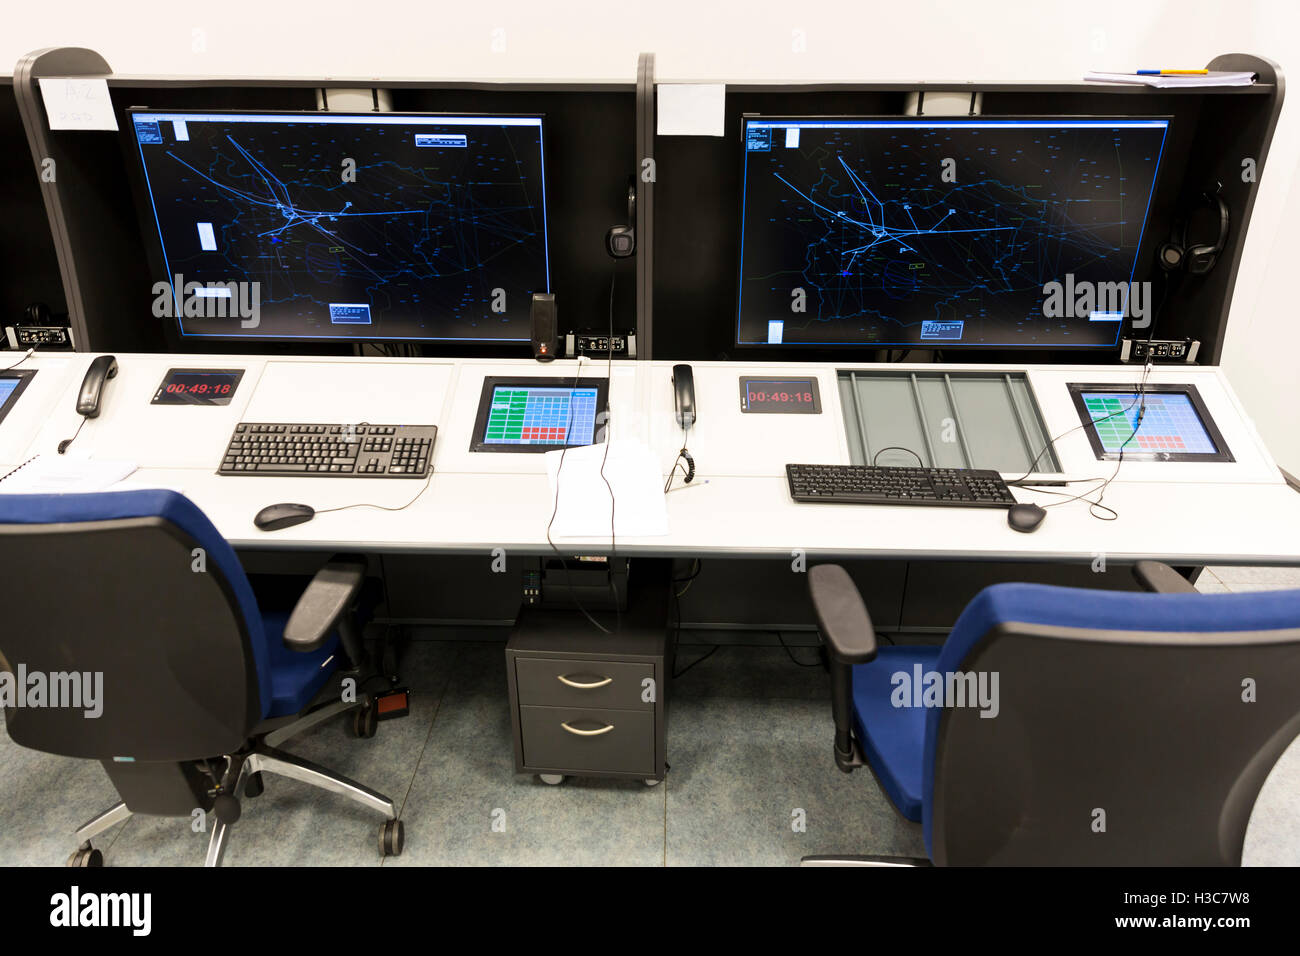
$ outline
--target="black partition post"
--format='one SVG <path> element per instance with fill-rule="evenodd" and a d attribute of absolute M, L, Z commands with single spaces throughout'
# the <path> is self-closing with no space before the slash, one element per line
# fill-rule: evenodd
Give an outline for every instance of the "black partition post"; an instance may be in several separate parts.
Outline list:
<path fill-rule="evenodd" d="M 54 132 L 49 129 L 39 88 L 40 77 L 105 77 L 113 72 L 105 60 L 92 50 L 81 48 L 55 48 L 36 51 L 20 59 L 14 73 L 14 92 L 39 181 L 61 274 L 69 321 L 77 348 L 84 351 L 93 347 L 92 327 L 100 316 L 90 316 L 82 292 L 84 285 L 121 282 L 121 276 L 102 272 L 99 259 L 77 254 L 77 250 L 96 243 L 95 231 L 110 228 L 92 216 L 75 215 L 71 207 L 95 195 L 97 169 L 82 162 L 73 138 L 113 136 L 108 132 Z M 47 159 L 53 162 L 53 180 L 46 180 L 42 175 Z"/>
<path fill-rule="evenodd" d="M 654 140 L 656 129 L 656 95 L 654 69 L 655 58 L 653 53 L 642 53 L 639 58 L 637 88 L 637 202 L 636 206 L 637 256 L 637 300 L 636 323 L 638 359 L 649 360 L 653 358 L 654 192 L 656 175 L 654 155 Z"/>

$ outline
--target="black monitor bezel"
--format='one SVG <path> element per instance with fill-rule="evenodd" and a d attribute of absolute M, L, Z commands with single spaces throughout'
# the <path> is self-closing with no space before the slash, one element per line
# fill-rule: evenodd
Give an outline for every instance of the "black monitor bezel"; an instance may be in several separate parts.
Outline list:
<path fill-rule="evenodd" d="M 1165 462 L 1236 462 L 1194 383 L 1157 384 L 1105 383 L 1097 384 L 1067 383 L 1070 396 L 1097 460 Z M 1218 450 L 1215 454 L 1195 453 L 1145 452 L 1134 451 L 1111 452 L 1104 448 L 1091 415 L 1084 402 L 1084 393 L 1097 393 L 1140 394 L 1182 394 L 1188 398 L 1209 438 Z"/>
<path fill-rule="evenodd" d="M 796 351 L 855 351 L 885 349 L 923 350 L 932 352 L 965 351 L 1061 351 L 1071 354 L 1118 354 L 1122 348 L 1125 329 L 1129 326 L 1129 318 L 1122 321 L 1114 345 L 1070 345 L 1058 343 L 1031 345 L 942 342 L 914 343 L 857 343 L 849 344 L 740 342 L 741 286 L 743 279 L 744 208 L 746 199 L 747 125 L 749 120 L 780 121 L 923 121 L 930 119 L 936 123 L 968 121 L 1064 121 L 1127 122 L 1156 120 L 1166 122 L 1166 144 L 1174 125 L 1174 117 L 1169 114 L 1132 115 L 1096 114 L 1022 114 L 928 115 L 910 116 L 894 114 L 802 114 L 742 112 L 740 116 L 740 165 L 738 207 L 735 221 L 737 229 L 737 255 L 734 306 L 732 312 L 732 343 L 736 349 L 759 353 L 779 349 L 790 349 Z M 1145 225 L 1150 222 L 1150 209 L 1137 247 L 1133 281 L 1140 281 L 1137 275 L 1151 275 L 1151 268 L 1143 272 L 1144 251 L 1149 253 L 1156 242 Z M 1160 182 L 1160 167 L 1164 160 L 1164 146 L 1158 163 L 1150 202 L 1154 202 Z"/>
<path fill-rule="evenodd" d="M 37 370 L 17 370 L 9 369 L 0 372 L 0 380 L 16 380 L 18 384 L 6 399 L 0 406 L 0 422 L 2 422 L 9 413 L 16 405 L 21 395 L 28 386 L 37 373 Z"/>
<path fill-rule="evenodd" d="M 556 451 L 566 448 L 589 447 L 585 444 L 552 444 L 514 445 L 485 442 L 485 435 L 493 394 L 497 387 L 521 387 L 525 388 L 544 387 L 570 389 L 595 386 L 597 390 L 597 419 L 595 423 L 592 445 L 604 443 L 604 434 L 599 417 L 608 407 L 609 378 L 589 378 L 549 376 L 484 376 L 480 400 L 471 437 L 470 453 L 534 453 Z"/>
<path fill-rule="evenodd" d="M 133 115 L 156 113 L 202 115 L 310 116 L 319 115 L 369 117 L 377 114 L 353 111 L 239 109 L 231 108 L 154 107 L 130 106 L 123 111 L 127 120 L 122 141 L 130 155 L 128 166 L 140 231 L 145 244 L 150 273 L 155 283 L 165 281 L 172 289 L 172 278 L 168 273 L 161 235 L 153 210 L 150 189 L 134 128 Z M 181 329 L 180 316 L 158 317 L 166 326 L 168 339 L 182 346 L 211 342 L 241 343 L 247 347 L 262 343 L 302 344 L 306 347 L 334 344 L 376 343 L 380 344 L 413 343 L 418 345 L 456 347 L 516 347 L 527 344 L 529 338 L 508 338 L 456 339 L 427 337 L 295 336 L 252 334 L 211 335 L 186 334 Z M 436 118 L 538 118 L 541 123 L 542 184 L 544 209 L 549 208 L 548 170 L 549 166 L 545 113 L 510 111 L 383 111 L 380 115 L 387 117 Z M 552 245 L 548 226 L 544 241 L 548 266 L 546 279 L 547 293 L 553 292 L 549 265 Z"/>

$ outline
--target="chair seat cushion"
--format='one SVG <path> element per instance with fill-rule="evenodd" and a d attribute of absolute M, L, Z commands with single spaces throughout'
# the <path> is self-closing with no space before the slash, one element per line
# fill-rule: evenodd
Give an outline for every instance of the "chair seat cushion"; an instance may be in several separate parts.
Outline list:
<path fill-rule="evenodd" d="M 874 662 L 853 667 L 852 688 L 856 734 L 867 760 L 887 794 L 903 816 L 912 821 L 921 821 L 927 708 L 920 706 L 895 706 L 894 698 L 898 682 L 892 676 L 900 672 L 907 675 L 905 701 L 912 703 L 910 692 L 917 664 L 923 673 L 935 669 L 941 648 L 937 646 L 888 646 L 880 649 Z"/>
<path fill-rule="evenodd" d="M 339 643 L 337 632 L 332 632 L 323 646 L 315 651 L 303 653 L 288 649 L 283 645 L 282 636 L 290 615 L 289 611 L 271 611 L 262 613 L 263 630 L 271 671 L 271 701 L 266 717 L 271 718 L 297 714 L 307 707 L 333 672 L 338 662 L 337 652 Z"/>

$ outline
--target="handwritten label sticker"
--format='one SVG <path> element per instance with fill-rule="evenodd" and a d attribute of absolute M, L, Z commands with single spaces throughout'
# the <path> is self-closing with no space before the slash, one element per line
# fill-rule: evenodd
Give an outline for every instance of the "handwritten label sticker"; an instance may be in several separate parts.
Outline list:
<path fill-rule="evenodd" d="M 118 127 L 106 79 L 100 78 L 39 78 L 39 84 L 51 130 L 105 130 L 116 131 Z"/>

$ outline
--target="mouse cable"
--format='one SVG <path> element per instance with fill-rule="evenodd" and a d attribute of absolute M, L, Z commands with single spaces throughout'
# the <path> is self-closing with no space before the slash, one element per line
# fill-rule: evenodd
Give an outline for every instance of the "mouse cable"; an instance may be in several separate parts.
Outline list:
<path fill-rule="evenodd" d="M 565 442 L 556 471 L 554 503 L 552 513 L 546 527 L 547 542 L 560 562 L 565 575 L 565 582 L 574 604 L 594 627 L 601 632 L 608 635 L 610 631 L 592 616 L 581 602 L 573 588 L 570 571 L 566 560 L 553 540 L 551 530 L 558 511 L 563 466 L 568 447 L 568 442 L 573 424 L 574 405 L 571 394 L 569 403 L 568 418 L 565 433 Z M 576 391 L 582 373 L 582 363 L 585 356 L 579 355 L 577 359 L 578 364 L 575 374 L 573 387 Z"/>
<path fill-rule="evenodd" d="M 416 503 L 428 489 L 431 483 L 434 473 L 431 467 L 429 474 L 419 492 L 409 501 L 399 506 L 392 506 L 373 503 L 357 503 L 323 509 L 313 509 L 316 515 L 357 508 L 371 508 L 393 512 L 402 511 Z"/>
<path fill-rule="evenodd" d="M 1046 491 L 1027 479 L 1045 452 L 1061 438 L 1078 430 L 1125 414 L 1136 406 L 1138 410 L 1131 433 L 1121 445 L 1116 467 L 1110 476 L 1064 480 L 1064 484 L 1101 481 L 1100 485 L 1060 502 L 1056 502 L 1046 507 L 1067 504 L 1076 500 L 1088 500 L 1090 513 L 1100 520 L 1113 521 L 1120 516 L 1116 510 L 1102 503 L 1107 489 L 1116 478 L 1123 463 L 1126 445 L 1135 437 L 1145 413 L 1146 386 L 1153 366 L 1148 348 L 1148 358 L 1144 366 L 1135 397 L 1127 406 L 1113 413 L 1075 426 L 1051 438 L 1030 464 L 1029 468 L 1023 476 L 1005 483 L 1009 486 L 1031 488 L 1037 491 Z M 1102 517 L 1097 510 L 1109 513 L 1112 517 Z M 1099 492 L 1098 498 L 1094 500 L 1086 496 Z M 1049 495 L 1062 495 L 1066 493 L 1047 491 Z"/>
<path fill-rule="evenodd" d="M 886 451 L 895 450 L 906 452 L 916 458 L 920 467 L 925 468 L 925 462 L 919 454 L 911 449 L 903 446 L 886 446 L 878 450 L 873 456 L 871 466 L 876 467 L 880 454 Z"/>

